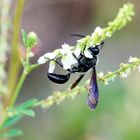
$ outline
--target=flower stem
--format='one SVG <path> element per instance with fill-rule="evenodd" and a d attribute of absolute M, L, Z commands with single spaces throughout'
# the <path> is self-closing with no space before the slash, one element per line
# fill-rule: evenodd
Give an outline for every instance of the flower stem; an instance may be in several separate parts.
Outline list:
<path fill-rule="evenodd" d="M 19 80 L 18 84 L 12 97 L 8 106 L 8 108 L 9 108 L 13 107 L 16 101 L 18 96 L 20 93 L 20 91 L 23 85 L 26 78 L 31 71 L 39 67 L 41 65 L 36 64 L 30 65 L 29 62 L 28 60 L 28 62 L 24 68 L 23 72 Z M 7 120 L 8 118 L 7 113 L 6 113 L 4 118 L 3 119 L 2 123 L 0 125 L 0 129 L 4 127 L 3 126 Z"/>
<path fill-rule="evenodd" d="M 28 74 L 28 70 L 27 72 L 26 69 L 25 69 L 22 74 L 17 86 L 13 95 L 10 102 L 10 106 L 11 108 L 14 104 L 19 94 L 23 84 Z"/>
<path fill-rule="evenodd" d="M 7 101 L 8 103 L 11 98 L 17 83 L 18 76 L 21 65 L 20 61 L 19 46 L 19 41 L 20 25 L 21 17 L 25 1 L 26 0 L 18 0 L 17 3 L 13 24 L 13 29 L 12 42 L 11 55 L 9 67 L 9 73 L 8 78 L 9 76 L 8 83 L 8 88 L 10 93 L 8 95 L 7 100 L 9 101 Z"/>

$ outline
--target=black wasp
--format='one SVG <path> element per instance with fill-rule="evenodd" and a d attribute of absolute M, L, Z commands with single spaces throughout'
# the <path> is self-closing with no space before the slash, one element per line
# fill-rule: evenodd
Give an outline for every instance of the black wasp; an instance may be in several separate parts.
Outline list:
<path fill-rule="evenodd" d="M 88 96 L 87 103 L 90 109 L 93 110 L 95 109 L 98 103 L 99 95 L 98 87 L 97 83 L 96 72 L 96 68 L 97 56 L 99 53 L 104 43 L 105 42 L 101 42 L 100 44 L 93 47 L 92 46 L 88 48 L 88 50 L 91 54 L 94 57 L 90 58 L 85 57 L 84 52 L 85 49 L 81 52 L 79 57 L 77 58 L 73 53 L 73 55 L 77 61 L 77 64 L 71 67 L 72 68 L 67 70 L 69 73 L 65 75 L 53 73 L 48 73 L 48 78 L 52 81 L 59 84 L 62 84 L 68 81 L 72 73 L 76 73 L 77 72 L 82 73 L 78 79 L 72 84 L 71 89 L 72 89 L 78 85 L 78 84 L 84 76 L 87 71 L 92 68 L 93 71 L 92 74 L 90 82 L 89 91 Z M 73 36 L 85 37 L 85 36 L 77 34 L 73 34 Z M 55 60 L 57 64 L 59 64 L 62 68 L 63 66 L 59 62 Z"/>

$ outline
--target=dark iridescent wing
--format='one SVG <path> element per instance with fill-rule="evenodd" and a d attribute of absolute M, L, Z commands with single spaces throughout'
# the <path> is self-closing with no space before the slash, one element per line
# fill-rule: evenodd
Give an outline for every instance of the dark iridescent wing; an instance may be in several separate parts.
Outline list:
<path fill-rule="evenodd" d="M 81 74 L 79 78 L 71 85 L 71 89 L 75 88 L 81 80 L 83 78 L 84 74 Z"/>
<path fill-rule="evenodd" d="M 89 88 L 89 92 L 88 96 L 87 103 L 90 109 L 93 110 L 95 109 L 98 103 L 99 95 L 97 81 L 96 74 L 96 70 L 94 66 L 92 75 Z"/>

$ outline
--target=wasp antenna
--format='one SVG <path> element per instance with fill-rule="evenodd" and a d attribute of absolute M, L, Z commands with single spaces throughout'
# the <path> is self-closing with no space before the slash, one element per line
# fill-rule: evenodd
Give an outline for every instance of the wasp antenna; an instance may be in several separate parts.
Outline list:
<path fill-rule="evenodd" d="M 99 44 L 102 45 L 106 42 L 103 41 Z"/>
<path fill-rule="evenodd" d="M 72 34 L 69 36 L 75 36 L 83 38 L 85 37 L 85 35 L 77 34 Z"/>

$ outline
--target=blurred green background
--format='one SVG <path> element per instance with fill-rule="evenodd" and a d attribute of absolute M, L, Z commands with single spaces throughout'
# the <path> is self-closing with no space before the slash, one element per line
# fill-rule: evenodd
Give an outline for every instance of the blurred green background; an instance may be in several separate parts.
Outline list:
<path fill-rule="evenodd" d="M 122 79 L 118 78 L 113 82 L 108 85 L 99 84 L 100 100 L 99 104 L 95 111 L 91 112 L 86 105 L 86 94 L 81 95 L 72 100 L 67 100 L 59 105 L 55 105 L 47 110 L 39 109 L 41 108 L 36 109 L 36 118 L 25 117 L 22 121 L 17 124 L 17 127 L 21 128 L 24 132 L 23 136 L 15 139 L 18 140 L 140 140 L 140 108 L 139 110 L 140 102 L 140 73 L 135 71 L 130 74 L 127 79 Z M 48 52 L 61 47 L 62 43 L 74 44 L 77 38 L 70 37 L 69 35 L 73 33 L 89 34 L 93 32 L 96 26 L 106 27 L 107 23 L 115 18 L 119 8 L 125 3 L 129 1 L 125 0 L 119 0 L 115 1 L 111 0 L 30 0 L 26 1 L 22 18 L 22 28 L 28 31 L 33 31 L 37 33 L 40 41 L 39 46 L 40 51 L 32 61 L 36 62 L 39 57 L 46 52 Z M 140 0 L 132 0 L 128 2 L 134 3 L 136 14 L 131 23 L 130 23 L 124 28 L 105 41 L 105 44 L 99 57 L 99 62 L 97 66 L 97 71 L 107 72 L 118 69 L 121 62 L 127 62 L 130 56 L 136 56 L 140 58 Z M 31 98 L 35 98 L 42 99 L 46 97 L 56 90 L 63 91 L 75 80 L 75 74 L 67 84 L 63 85 L 58 85 L 51 82 L 47 79 L 47 74 L 48 64 L 46 64 L 29 75 L 22 90 L 18 101 L 19 103 Z M 86 79 L 90 77 L 90 73 L 87 73 L 87 77 Z M 15 5 L 13 1 L 13 10 Z M 80 84 L 85 81 L 84 79 Z"/>

